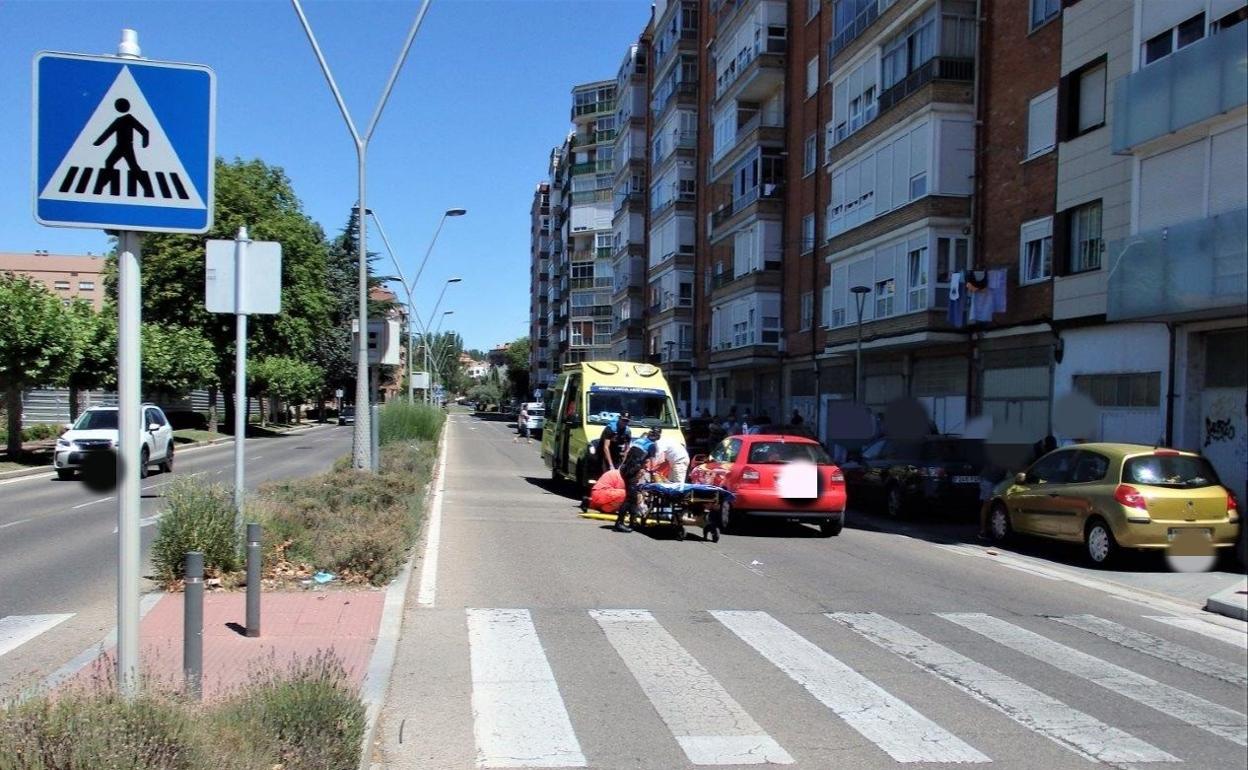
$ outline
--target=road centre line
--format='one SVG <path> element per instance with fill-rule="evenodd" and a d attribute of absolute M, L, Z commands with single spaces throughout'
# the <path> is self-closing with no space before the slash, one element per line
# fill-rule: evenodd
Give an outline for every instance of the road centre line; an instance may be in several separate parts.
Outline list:
<path fill-rule="evenodd" d="M 113 500 L 116 498 L 111 496 L 91 501 L 84 503 L 78 505 L 72 506 L 71 510 L 75 510 L 83 508 L 92 505 Z"/>
<path fill-rule="evenodd" d="M 1036 633 L 983 613 L 936 613 L 941 617 L 1021 653 L 1181 721 L 1244 746 L 1248 744 L 1248 716 L 1062 644 Z"/>
<path fill-rule="evenodd" d="M 696 765 L 791 764 L 795 761 L 774 739 L 770 737 L 695 658 L 646 610 L 591 610 L 589 614 L 595 619 L 691 762 Z"/>
<path fill-rule="evenodd" d="M 0 524 L 0 529 L 3 529 L 21 524 L 35 520 L 32 518 L 28 518 L 2 524 Z"/>
<path fill-rule="evenodd" d="M 972 660 L 890 619 L 875 613 L 836 612 L 826 616 L 846 625 L 873 643 L 902 657 L 995 709 L 1021 725 L 1046 737 L 1090 761 L 1122 767 L 1145 762 L 1178 762 L 1178 758 L 985 665 Z"/>
<path fill-rule="evenodd" d="M 854 729 L 898 762 L 945 762 L 988 763 L 990 759 L 838 659 L 764 612 L 758 611 L 711 611 L 712 615 L 736 635 L 779 668 Z"/>

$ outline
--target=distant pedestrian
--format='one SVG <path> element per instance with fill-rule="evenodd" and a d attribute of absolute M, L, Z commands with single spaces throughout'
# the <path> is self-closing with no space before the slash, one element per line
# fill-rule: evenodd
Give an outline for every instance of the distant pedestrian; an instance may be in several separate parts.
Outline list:
<path fill-rule="evenodd" d="M 513 444 L 523 437 L 527 443 L 531 443 L 531 439 L 528 426 L 529 415 L 527 408 L 527 404 L 521 406 L 518 418 L 518 435 L 513 440 Z"/>
<path fill-rule="evenodd" d="M 804 419 L 798 410 L 795 408 L 790 419 L 790 425 L 795 426 L 800 426 L 804 424 Z"/>

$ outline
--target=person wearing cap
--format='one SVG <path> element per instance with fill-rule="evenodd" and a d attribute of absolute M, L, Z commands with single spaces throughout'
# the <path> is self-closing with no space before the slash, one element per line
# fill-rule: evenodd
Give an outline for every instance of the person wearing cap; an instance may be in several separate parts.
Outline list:
<path fill-rule="evenodd" d="M 647 463 L 657 455 L 657 445 L 662 432 L 657 428 L 653 428 L 644 435 L 631 443 L 624 457 L 620 470 L 625 483 L 626 495 L 624 504 L 620 507 L 613 530 L 619 532 L 632 532 L 626 521 L 638 514 L 639 487 L 642 475 Z"/>
<path fill-rule="evenodd" d="M 598 450 L 603 467 L 601 472 L 614 469 L 621 463 L 624 454 L 633 437 L 629 426 L 631 419 L 629 412 L 623 412 L 610 420 L 604 428 L 600 437 Z"/>

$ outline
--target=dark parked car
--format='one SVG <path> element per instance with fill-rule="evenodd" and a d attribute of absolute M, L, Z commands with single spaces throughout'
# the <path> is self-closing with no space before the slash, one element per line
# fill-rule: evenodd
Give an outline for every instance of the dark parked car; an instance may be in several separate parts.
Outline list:
<path fill-rule="evenodd" d="M 881 438 L 866 446 L 861 452 L 852 451 L 842 466 L 851 506 L 857 508 L 883 508 L 890 516 L 900 516 L 912 510 L 942 509 L 967 513 L 978 510 L 980 472 L 983 461 L 983 442 L 978 440 L 938 436 L 909 441 Z"/>
<path fill-rule="evenodd" d="M 354 424 L 355 418 L 355 406 L 343 406 L 338 417 L 338 425 L 343 426 L 350 424 Z"/>

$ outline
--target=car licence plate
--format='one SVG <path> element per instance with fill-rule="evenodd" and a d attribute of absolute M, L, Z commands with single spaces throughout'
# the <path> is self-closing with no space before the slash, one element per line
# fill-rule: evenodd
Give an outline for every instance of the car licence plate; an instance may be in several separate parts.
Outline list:
<path fill-rule="evenodd" d="M 1178 528 L 1169 528 L 1167 534 L 1168 541 L 1173 542 L 1178 538 L 1202 537 L 1212 541 L 1213 532 L 1213 528 L 1189 527 L 1180 527 Z"/>
<path fill-rule="evenodd" d="M 973 476 L 954 476 L 954 484 L 978 484 L 979 480 L 979 477 Z"/>

